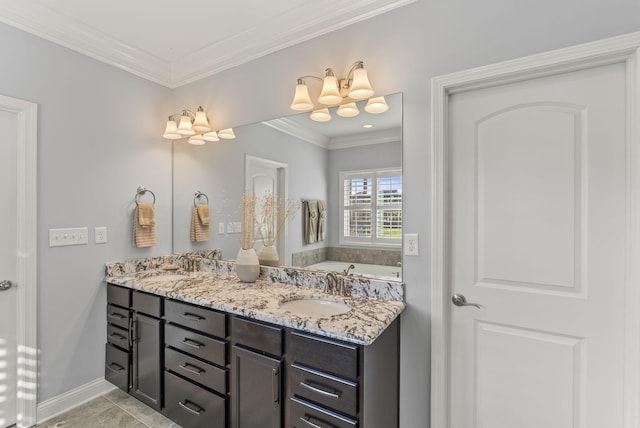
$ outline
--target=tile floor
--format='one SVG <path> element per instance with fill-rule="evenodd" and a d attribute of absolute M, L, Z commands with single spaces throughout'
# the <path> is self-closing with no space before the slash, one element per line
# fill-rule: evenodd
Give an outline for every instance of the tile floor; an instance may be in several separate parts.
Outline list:
<path fill-rule="evenodd" d="M 67 412 L 36 426 L 36 428 L 164 428 L 180 428 L 180 426 L 174 423 L 159 413 L 120 390 L 117 389 L 104 395 L 79 406 Z"/>

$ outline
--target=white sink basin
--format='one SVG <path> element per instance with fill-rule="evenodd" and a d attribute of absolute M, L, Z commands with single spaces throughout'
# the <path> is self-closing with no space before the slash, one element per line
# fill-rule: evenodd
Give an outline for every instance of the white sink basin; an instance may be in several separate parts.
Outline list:
<path fill-rule="evenodd" d="M 142 278 L 141 281 L 148 282 L 169 282 L 182 280 L 190 278 L 188 274 L 158 274 L 150 277 Z"/>
<path fill-rule="evenodd" d="M 280 304 L 281 308 L 290 312 L 306 316 L 325 317 L 343 314 L 348 312 L 352 309 L 349 305 L 341 302 L 320 298 L 304 297 L 297 299 L 288 301 Z"/>

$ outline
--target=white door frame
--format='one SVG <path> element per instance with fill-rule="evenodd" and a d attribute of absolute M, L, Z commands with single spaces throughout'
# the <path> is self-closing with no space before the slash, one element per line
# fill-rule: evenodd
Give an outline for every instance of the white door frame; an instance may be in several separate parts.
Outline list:
<path fill-rule="evenodd" d="M 451 397 L 449 388 L 450 370 L 449 364 L 451 292 L 448 282 L 449 250 L 447 239 L 449 225 L 447 208 L 448 204 L 448 184 L 447 179 L 449 172 L 447 153 L 449 142 L 447 133 L 448 125 L 448 99 L 452 94 L 602 65 L 624 62 L 627 73 L 627 201 L 627 254 L 625 278 L 625 302 L 624 409 L 624 428 L 637 428 L 640 424 L 640 313 L 640 215 L 640 74 L 638 63 L 640 56 L 640 31 L 626 35 L 451 74 L 432 78 L 432 153 L 431 294 L 432 298 L 431 313 L 431 428 L 449 428 L 448 408 Z"/>
<path fill-rule="evenodd" d="M 37 316 L 37 104 L 0 95 L 0 110 L 15 114 L 17 118 L 17 216 L 17 276 L 16 280 L 17 302 L 17 403 L 17 424 L 19 428 L 35 425 L 36 419 L 38 377 Z"/>

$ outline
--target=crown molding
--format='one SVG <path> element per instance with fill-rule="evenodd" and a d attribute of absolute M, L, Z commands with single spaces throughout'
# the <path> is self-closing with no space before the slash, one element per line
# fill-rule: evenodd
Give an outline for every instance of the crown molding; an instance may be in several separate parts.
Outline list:
<path fill-rule="evenodd" d="M 362 133 L 337 137 L 330 139 L 328 147 L 329 150 L 333 150 L 384 143 L 397 142 L 401 141 L 402 137 L 402 131 L 400 127 L 376 131 L 369 131 Z"/>
<path fill-rule="evenodd" d="M 330 138 L 304 127 L 287 118 L 281 118 L 262 122 L 263 124 L 276 130 L 312 144 L 316 145 L 325 149 L 329 149 Z"/>
<path fill-rule="evenodd" d="M 27 1 L 0 2 L 0 21 L 45 39 L 169 88 L 175 88 L 212 75 L 288 47 L 414 2 L 417 0 L 333 0 L 329 6 L 324 2 L 311 2 L 304 11 L 294 8 L 264 23 L 216 42 L 173 62 L 169 62 L 56 11 L 43 2 Z"/>

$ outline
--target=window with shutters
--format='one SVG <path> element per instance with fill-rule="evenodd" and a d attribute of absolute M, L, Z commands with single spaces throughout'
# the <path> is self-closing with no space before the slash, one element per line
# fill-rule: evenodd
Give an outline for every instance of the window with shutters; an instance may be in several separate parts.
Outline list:
<path fill-rule="evenodd" d="M 381 169 L 383 170 L 349 171 L 340 173 L 342 214 L 340 218 L 340 244 L 401 246 L 402 224 L 402 175 L 400 169 Z"/>

